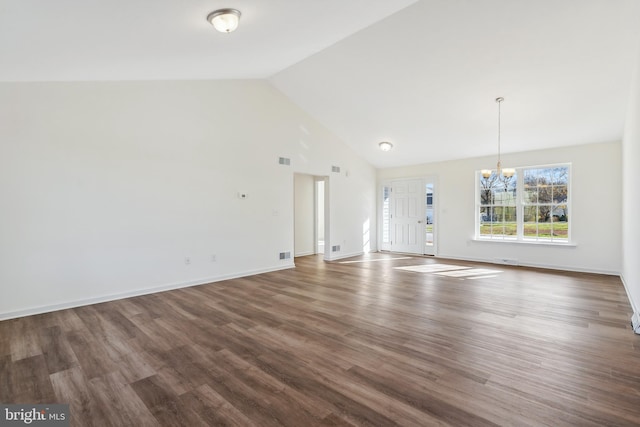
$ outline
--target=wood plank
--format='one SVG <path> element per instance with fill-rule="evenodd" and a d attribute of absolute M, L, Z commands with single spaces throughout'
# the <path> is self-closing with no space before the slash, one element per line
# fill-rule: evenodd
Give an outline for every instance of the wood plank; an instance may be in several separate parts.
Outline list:
<path fill-rule="evenodd" d="M 70 369 L 78 364 L 77 359 L 60 327 L 61 326 L 53 326 L 41 330 L 39 336 L 41 346 L 46 362 L 50 374 L 64 370 Z"/>
<path fill-rule="evenodd" d="M 7 388 L 8 390 L 3 392 L 3 403 L 32 403 L 36 404 L 45 403 L 58 403 L 53 389 L 50 380 L 45 359 L 43 355 L 37 355 L 8 363 L 5 361 L 2 367 L 3 375 L 2 388 Z"/>
<path fill-rule="evenodd" d="M 238 426 L 305 425 L 346 426 L 372 425 L 525 426 L 561 426 L 640 425 L 640 337 L 632 333 L 629 324 L 631 309 L 618 277 L 435 259 L 374 254 L 353 258 L 354 263 L 324 262 L 317 255 L 295 259 L 297 268 L 0 322 L 0 401 L 27 403 L 70 402 L 73 426 L 162 425 L 234 425 Z M 501 270 L 493 276 L 472 280 L 392 268 L 436 263 Z"/>
<path fill-rule="evenodd" d="M 156 426 L 158 422 L 149 409 L 136 393 L 131 386 L 127 384 L 126 379 L 118 372 L 114 372 L 107 375 L 89 380 L 89 388 L 92 396 L 96 399 L 98 406 L 106 410 L 109 414 L 109 421 L 115 425 Z"/>
<path fill-rule="evenodd" d="M 78 367 L 63 371 L 60 371 L 50 375 L 50 379 L 57 399 L 61 402 L 66 403 L 70 405 L 70 424 L 73 426 L 105 426 L 115 425 L 113 416 L 110 412 L 112 408 L 102 405 L 93 393 L 88 380 L 84 375 L 81 368 Z"/>

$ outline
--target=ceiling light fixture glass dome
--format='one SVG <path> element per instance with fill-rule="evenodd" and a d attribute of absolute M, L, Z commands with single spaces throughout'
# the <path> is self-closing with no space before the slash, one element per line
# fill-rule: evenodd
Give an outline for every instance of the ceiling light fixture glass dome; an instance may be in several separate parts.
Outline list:
<path fill-rule="evenodd" d="M 383 151 L 389 151 L 393 148 L 393 144 L 391 142 L 383 141 L 378 144 L 380 149 Z"/>
<path fill-rule="evenodd" d="M 239 20 L 241 15 L 240 11 L 233 9 L 227 8 L 229 9 L 220 9 L 210 13 L 207 17 L 207 19 L 214 27 L 217 31 L 225 33 L 230 33 L 237 29 L 239 24 Z"/>

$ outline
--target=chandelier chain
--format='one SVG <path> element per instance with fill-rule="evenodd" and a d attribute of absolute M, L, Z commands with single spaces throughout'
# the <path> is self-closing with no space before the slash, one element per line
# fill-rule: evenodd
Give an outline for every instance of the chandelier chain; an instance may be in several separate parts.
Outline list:
<path fill-rule="evenodd" d="M 499 162 L 501 159 L 501 103 L 502 102 L 498 101 L 498 146 Z"/>
<path fill-rule="evenodd" d="M 497 173 L 500 174 L 501 172 L 501 117 L 501 102 L 505 99 L 501 97 L 496 98 L 496 100 L 498 104 L 498 154 Z"/>
<path fill-rule="evenodd" d="M 498 156 L 497 167 L 496 172 L 497 178 L 503 180 L 506 186 L 511 178 L 515 175 L 515 169 L 511 168 L 502 169 L 501 160 L 501 104 L 504 100 L 503 96 L 495 99 L 498 104 L 498 130 L 497 134 L 498 138 Z M 488 169 L 484 169 L 481 171 L 483 178 L 488 179 L 493 175 L 492 170 Z"/>

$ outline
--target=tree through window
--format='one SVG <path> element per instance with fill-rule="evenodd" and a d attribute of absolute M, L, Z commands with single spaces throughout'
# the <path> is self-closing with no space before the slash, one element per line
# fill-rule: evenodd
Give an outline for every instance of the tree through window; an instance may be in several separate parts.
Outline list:
<path fill-rule="evenodd" d="M 505 177 L 493 171 L 490 176 L 484 177 L 478 172 L 479 181 L 477 204 L 478 225 L 476 231 L 476 236 L 482 239 L 534 241 L 569 243 L 569 187 L 570 165 L 557 165 L 540 167 L 518 168 L 513 177 Z"/>
<path fill-rule="evenodd" d="M 551 240 L 568 241 L 568 225 L 569 220 L 568 203 L 568 192 L 569 170 L 568 166 L 525 169 L 523 182 L 524 188 L 523 194 L 524 216 L 524 239 Z"/>
<path fill-rule="evenodd" d="M 481 237 L 498 238 L 502 239 L 507 238 L 515 238 L 517 231 L 517 205 L 516 201 L 517 191 L 516 185 L 517 181 L 517 174 L 511 177 L 505 177 L 493 171 L 490 176 L 486 178 L 481 175 L 480 182 L 480 206 L 479 210 L 480 228 L 479 233 Z"/>

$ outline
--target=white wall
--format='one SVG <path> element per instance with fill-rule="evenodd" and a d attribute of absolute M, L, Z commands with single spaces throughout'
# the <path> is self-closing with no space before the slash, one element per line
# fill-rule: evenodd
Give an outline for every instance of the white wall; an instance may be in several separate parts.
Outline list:
<path fill-rule="evenodd" d="M 621 272 L 621 212 L 621 143 L 587 145 L 503 155 L 503 166 L 516 167 L 572 162 L 571 205 L 570 217 L 572 230 L 572 240 L 576 243 L 576 247 L 559 247 L 518 243 L 488 242 L 474 241 L 475 227 L 475 170 L 495 167 L 496 157 L 487 157 L 427 164 L 410 167 L 378 170 L 378 182 L 394 178 L 434 175 L 438 177 L 437 197 L 438 255 L 444 257 L 494 262 L 496 258 L 517 259 L 521 265 L 537 266 L 582 271 L 590 271 L 617 274 Z"/>
<path fill-rule="evenodd" d="M 293 266 L 292 260 L 279 261 L 278 252 L 293 251 L 293 172 L 329 176 L 331 244 L 343 245 L 340 253 L 332 254 L 332 258 L 363 252 L 362 223 L 375 220 L 375 170 L 266 81 L 238 81 L 61 83 L 0 83 L 0 319 L 73 305 Z M 278 165 L 278 156 L 291 157 L 291 167 Z M 342 174 L 331 173 L 331 165 L 342 166 Z M 241 201 L 236 193 L 245 191 L 250 197 Z"/>
<path fill-rule="evenodd" d="M 640 316 L 640 198 L 640 185 L 638 185 L 638 171 L 640 171 L 640 56 L 639 58 L 631 91 L 624 137 L 622 146 L 623 158 L 623 195 L 622 199 L 623 221 L 622 225 L 623 233 L 623 264 L 622 277 L 626 287 L 635 313 Z"/>
<path fill-rule="evenodd" d="M 313 176 L 304 174 L 295 174 L 294 181 L 294 210 L 295 214 L 294 221 L 294 230 L 295 256 L 301 256 L 310 255 L 315 253 L 314 235 L 315 233 L 315 220 L 314 208 L 315 204 L 314 195 L 315 180 Z"/>

